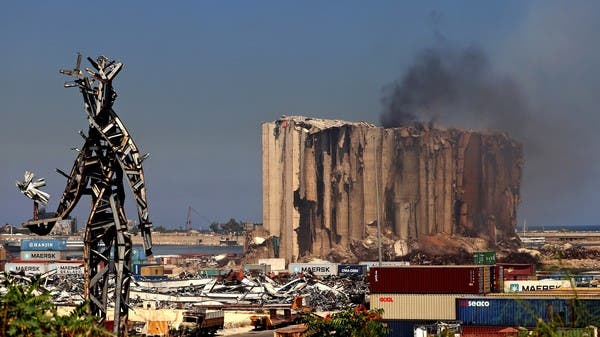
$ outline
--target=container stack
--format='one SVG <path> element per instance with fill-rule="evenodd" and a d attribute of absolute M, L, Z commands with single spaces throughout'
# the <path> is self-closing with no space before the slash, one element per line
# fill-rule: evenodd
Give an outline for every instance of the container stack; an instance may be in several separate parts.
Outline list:
<path fill-rule="evenodd" d="M 466 265 L 462 266 L 415 266 L 393 267 L 372 267 L 369 273 L 370 287 L 370 304 L 372 309 L 383 309 L 383 321 L 393 330 L 390 336 L 413 337 L 419 331 L 427 331 L 440 326 L 440 322 L 447 325 L 460 325 L 461 336 L 470 337 L 506 336 L 506 333 L 516 333 L 520 330 L 535 328 L 540 321 L 551 323 L 575 330 L 568 332 L 570 337 L 573 333 L 587 333 L 585 328 L 591 325 L 598 326 L 600 322 L 600 292 L 592 290 L 577 290 L 564 280 L 531 280 L 529 274 L 534 271 L 533 266 L 519 265 Z M 510 278 L 518 277 L 522 280 L 504 280 L 505 270 L 509 268 Z M 520 270 L 515 274 L 514 269 Z"/>
<path fill-rule="evenodd" d="M 7 272 L 22 272 L 26 274 L 41 274 L 53 271 L 62 275 L 70 274 L 83 275 L 83 261 L 78 259 L 74 261 L 73 256 L 80 256 L 80 251 L 70 249 L 65 238 L 36 238 L 34 239 L 21 239 L 19 258 L 5 264 L 3 269 Z"/>
<path fill-rule="evenodd" d="M 20 260 L 24 261 L 53 261 L 62 260 L 67 250 L 67 239 L 62 239 L 53 238 L 51 239 L 25 239 L 21 240 Z"/>
<path fill-rule="evenodd" d="M 372 267 L 369 274 L 370 286 L 370 301 L 372 309 L 384 309 L 383 318 L 393 332 L 392 336 L 413 336 L 413 328 L 417 325 L 428 325 L 441 320 L 450 321 L 456 319 L 456 300 L 464 297 L 481 295 L 494 290 L 494 278 L 497 273 L 494 266 L 482 265 L 466 265 L 464 266 L 413 266 L 391 267 Z"/>

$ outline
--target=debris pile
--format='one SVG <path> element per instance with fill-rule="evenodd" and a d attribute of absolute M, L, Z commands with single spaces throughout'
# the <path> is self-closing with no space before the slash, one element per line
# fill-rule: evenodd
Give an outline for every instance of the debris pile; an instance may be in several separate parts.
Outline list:
<path fill-rule="evenodd" d="M 600 250 L 591 248 L 587 248 L 580 246 L 576 246 L 569 243 L 563 244 L 546 244 L 536 249 L 530 248 L 522 248 L 517 252 L 506 255 L 501 261 L 506 261 L 514 263 L 520 263 L 535 264 L 542 267 L 554 268 L 558 267 L 573 270 L 596 270 L 600 268 Z"/>
<path fill-rule="evenodd" d="M 145 301 L 155 301 L 161 306 L 180 307 L 192 304 L 197 305 L 253 305 L 260 306 L 268 304 L 292 304 L 296 298 L 302 298 L 304 305 L 313 308 L 318 311 L 327 311 L 343 308 L 352 303 L 363 303 L 368 290 L 366 278 L 349 278 L 333 276 L 322 278 L 309 274 L 295 274 L 290 280 L 272 275 L 259 274 L 251 275 L 245 274 L 241 271 L 234 270 L 224 277 L 203 279 L 159 282 L 161 281 L 137 281 L 132 284 L 130 299 L 131 303 L 140 305 Z"/>
<path fill-rule="evenodd" d="M 330 311 L 344 308 L 351 304 L 363 304 L 368 293 L 368 285 L 365 277 L 344 277 L 330 276 L 322 278 L 307 273 L 294 275 L 287 278 L 279 276 L 262 274 L 248 275 L 239 270 L 232 270 L 228 275 L 217 278 L 203 278 L 162 281 L 132 281 L 129 304 L 133 307 L 142 307 L 145 301 L 155 302 L 157 308 L 188 308 L 199 305 L 214 306 L 234 306 L 239 305 L 259 307 L 270 304 L 290 304 L 299 298 L 302 300 L 302 306 L 317 311 Z M 76 305 L 83 302 L 83 280 L 80 275 L 61 275 L 53 272 L 40 275 L 27 275 L 23 273 L 7 273 L 0 275 L 0 281 L 13 280 L 18 283 L 27 285 L 39 280 L 40 287 L 49 292 L 54 303 L 62 305 Z"/>
<path fill-rule="evenodd" d="M 83 303 L 83 280 L 81 275 L 71 274 L 72 275 L 59 274 L 55 270 L 39 275 L 29 275 L 22 272 L 17 273 L 11 272 L 0 273 L 0 284 L 4 285 L 8 283 L 13 283 L 18 285 L 27 286 L 32 285 L 38 282 L 40 291 L 48 291 L 52 302 L 58 305 L 78 305 Z M 3 285 L 0 289 L 0 293 L 4 294 L 7 290 Z"/>

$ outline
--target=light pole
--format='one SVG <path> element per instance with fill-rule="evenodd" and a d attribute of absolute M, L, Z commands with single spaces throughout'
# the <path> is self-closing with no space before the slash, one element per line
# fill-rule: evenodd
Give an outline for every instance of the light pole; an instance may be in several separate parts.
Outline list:
<path fill-rule="evenodd" d="M 377 152 L 379 142 L 375 136 L 374 152 L 374 156 L 375 178 L 376 198 L 377 222 L 377 234 L 378 254 L 378 258 L 379 266 L 383 265 L 382 264 L 382 255 L 381 234 L 381 228 L 380 205 L 379 195 L 378 162 L 377 158 L 378 150 Z"/>

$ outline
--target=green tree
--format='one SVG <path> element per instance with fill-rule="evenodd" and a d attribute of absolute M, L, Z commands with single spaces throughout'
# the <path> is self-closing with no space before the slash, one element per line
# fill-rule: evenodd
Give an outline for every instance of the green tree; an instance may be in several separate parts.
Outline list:
<path fill-rule="evenodd" d="M 221 231 L 221 229 L 219 223 L 215 222 L 212 222 L 210 225 L 210 230 L 216 233 L 222 232 Z"/>
<path fill-rule="evenodd" d="M 304 323 L 308 326 L 307 333 L 309 337 L 321 337 L 330 336 L 333 334 L 337 337 L 378 337 L 388 335 L 390 331 L 381 321 L 383 310 L 381 309 L 366 310 L 364 306 L 358 306 L 354 308 L 349 308 L 334 314 L 322 318 L 312 313 L 308 314 L 304 317 Z"/>
<path fill-rule="evenodd" d="M 78 306 L 69 316 L 60 316 L 55 305 L 52 303 L 49 291 L 40 286 L 41 282 L 39 278 L 34 277 L 32 283 L 22 282 L 10 275 L 5 274 L 4 286 L 7 292 L 0 297 L 0 305 L 2 312 L 0 319 L 0 337 L 20 336 L 33 337 L 67 337 L 82 336 L 97 337 L 114 336 L 96 323 L 95 318 L 87 313 L 85 304 Z"/>

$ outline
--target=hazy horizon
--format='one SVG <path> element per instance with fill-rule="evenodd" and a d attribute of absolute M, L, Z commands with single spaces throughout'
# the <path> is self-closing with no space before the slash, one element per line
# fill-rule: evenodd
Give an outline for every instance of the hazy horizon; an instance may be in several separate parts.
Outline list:
<path fill-rule="evenodd" d="M 232 219 L 262 223 L 260 124 L 286 114 L 369 122 L 380 125 L 390 85 L 399 84 L 405 91 L 399 97 L 425 97 L 401 106 L 421 119 L 436 118 L 452 126 L 503 129 L 526 145 L 518 225 L 586 225 L 600 218 L 600 180 L 596 175 L 600 162 L 597 108 L 600 104 L 598 66 L 600 59 L 595 39 L 600 23 L 600 3 L 526 2 L 517 1 L 424 3 L 339 1 L 325 2 L 187 2 L 165 4 L 157 2 L 121 3 L 102 12 L 92 3 L 7 3 L 0 15 L 0 36 L 5 46 L 0 57 L 5 70 L 0 78 L 0 111 L 3 118 L 0 128 L 0 223 L 19 224 L 32 216 L 32 204 L 13 185 L 27 169 L 48 181 L 44 190 L 52 195 L 47 211 L 55 211 L 66 182 L 53 168 L 69 171 L 77 154 L 69 149 L 83 145 L 77 130 L 88 130 L 81 95 L 76 89 L 63 89 L 65 78 L 57 70 L 74 66 L 77 52 L 93 58 L 102 55 L 122 61 L 125 66 L 113 83 L 118 96 L 114 107 L 143 153 L 151 153 L 144 166 L 147 182 L 150 220 L 156 225 L 172 228 L 185 227 L 189 205 L 198 211 L 191 214 L 195 228 Z M 447 76 L 455 95 L 439 94 L 434 90 L 425 95 L 403 82 L 410 74 L 421 74 L 418 69 L 429 69 L 427 74 Z M 86 222 L 90 201 L 83 197 L 73 214 L 81 226 Z M 433 61 L 439 60 L 439 73 L 423 66 L 426 50 Z M 135 208 L 127 205 L 127 216 L 136 219 Z"/>

